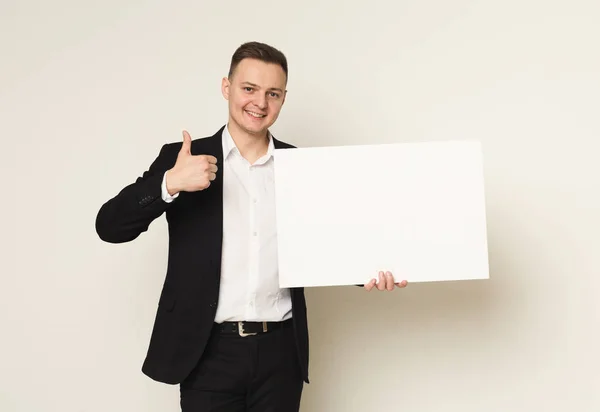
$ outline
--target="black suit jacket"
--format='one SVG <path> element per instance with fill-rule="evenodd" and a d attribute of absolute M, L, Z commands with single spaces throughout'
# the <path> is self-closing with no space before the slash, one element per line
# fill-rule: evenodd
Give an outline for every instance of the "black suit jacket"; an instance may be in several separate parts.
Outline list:
<path fill-rule="evenodd" d="M 171 143 L 163 146 L 158 156 L 144 174 L 101 206 L 96 219 L 96 232 L 102 240 L 112 243 L 130 242 L 149 229 L 149 225 L 165 212 L 168 225 L 169 240 L 168 261 L 165 279 L 159 299 L 155 320 L 146 357 L 142 367 L 142 372 L 154 380 L 175 385 L 185 379 L 201 357 L 212 328 L 218 303 L 220 282 L 223 220 L 223 167 L 222 136 L 223 126 L 215 135 L 192 141 L 191 148 L 192 155 L 209 154 L 217 158 L 218 171 L 215 179 L 207 189 L 199 192 L 182 192 L 175 201 L 168 203 L 162 200 L 161 185 L 164 173 L 174 165 L 182 143 Z M 292 315 L 299 359 L 304 379 L 308 384 L 309 345 L 305 297 L 303 288 L 291 289 L 292 304 Z M 295 147 L 274 139 L 275 149 Z"/>

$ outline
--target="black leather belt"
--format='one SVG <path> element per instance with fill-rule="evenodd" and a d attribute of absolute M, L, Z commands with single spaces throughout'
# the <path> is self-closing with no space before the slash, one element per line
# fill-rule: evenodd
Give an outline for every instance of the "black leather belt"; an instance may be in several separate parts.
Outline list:
<path fill-rule="evenodd" d="M 215 324 L 215 326 L 219 332 L 229 334 L 227 333 L 236 334 L 243 336 L 248 336 L 260 334 L 287 327 L 292 326 L 292 319 L 279 322 L 248 322 L 244 321 L 236 322 L 226 322 Z"/>

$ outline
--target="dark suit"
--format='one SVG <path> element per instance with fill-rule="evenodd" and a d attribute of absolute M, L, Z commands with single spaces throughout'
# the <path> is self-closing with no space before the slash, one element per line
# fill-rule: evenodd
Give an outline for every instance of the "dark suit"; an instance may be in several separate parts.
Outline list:
<path fill-rule="evenodd" d="M 192 155 L 208 154 L 217 157 L 218 172 L 215 179 L 207 189 L 199 192 L 182 192 L 177 200 L 170 203 L 163 201 L 161 195 L 161 185 L 164 173 L 173 167 L 182 143 L 164 144 L 158 156 L 146 172 L 133 183 L 127 186 L 100 208 L 96 221 L 96 230 L 100 238 L 106 242 L 119 243 L 131 241 L 147 230 L 151 222 L 165 213 L 168 225 L 169 237 L 168 263 L 165 280 L 159 300 L 154 326 L 146 358 L 142 368 L 143 373 L 155 380 L 171 384 L 181 383 L 197 364 L 205 348 L 213 327 L 219 294 L 223 223 L 223 176 L 222 127 L 214 136 L 194 140 L 191 145 Z M 308 383 L 308 330 L 304 289 L 291 289 L 292 303 L 293 329 L 296 342 L 298 358 L 304 381 Z M 295 147 L 274 139 L 275 149 Z"/>

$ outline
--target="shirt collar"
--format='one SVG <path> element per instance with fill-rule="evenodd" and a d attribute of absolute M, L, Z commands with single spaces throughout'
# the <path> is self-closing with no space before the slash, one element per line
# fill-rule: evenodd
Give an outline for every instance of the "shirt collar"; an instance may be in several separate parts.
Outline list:
<path fill-rule="evenodd" d="M 222 135 L 222 139 L 223 157 L 225 160 L 232 151 L 239 153 L 239 150 L 236 145 L 230 133 L 227 124 L 224 129 Z M 273 138 L 270 132 L 268 132 L 269 142 L 267 152 L 265 156 L 261 157 L 261 164 L 263 158 L 265 162 L 272 156 L 274 148 L 274 143 Z"/>

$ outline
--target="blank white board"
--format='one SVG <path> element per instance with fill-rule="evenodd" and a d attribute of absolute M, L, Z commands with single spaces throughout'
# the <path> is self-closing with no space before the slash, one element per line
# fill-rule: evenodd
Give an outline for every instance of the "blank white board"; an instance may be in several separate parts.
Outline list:
<path fill-rule="evenodd" d="M 455 141 L 285 149 L 275 149 L 275 189 L 280 287 L 309 287 L 364 284 L 376 276 L 380 270 L 391 271 L 397 281 L 418 282 L 487 279 L 489 274 L 482 152 L 480 143 L 475 141 Z"/>

